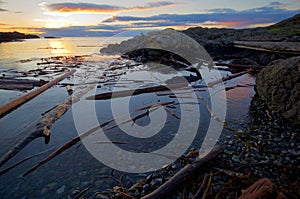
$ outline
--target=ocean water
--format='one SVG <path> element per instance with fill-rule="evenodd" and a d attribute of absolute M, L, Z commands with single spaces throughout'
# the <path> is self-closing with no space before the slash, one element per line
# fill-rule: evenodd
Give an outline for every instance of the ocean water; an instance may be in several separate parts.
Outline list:
<path fill-rule="evenodd" d="M 29 156 L 43 152 L 42 154 L 31 159 L 16 167 L 0 177 L 0 198 L 68 198 L 76 190 L 81 190 L 91 185 L 91 192 L 89 196 L 93 197 L 93 193 L 113 188 L 113 186 L 119 185 L 117 181 L 104 176 L 111 176 L 113 170 L 115 178 L 126 176 L 126 186 L 130 186 L 140 179 L 144 178 L 146 174 L 135 174 L 117 171 L 105 165 L 92 156 L 83 143 L 79 143 L 72 147 L 27 176 L 21 176 L 35 164 L 66 142 L 78 135 L 78 128 L 74 119 L 74 113 L 81 114 L 79 119 L 89 121 L 90 117 L 84 110 L 69 110 L 69 111 L 56 121 L 51 129 L 51 138 L 49 144 L 45 144 L 43 138 L 38 138 L 28 145 L 17 155 L 0 168 L 0 171 Z M 58 56 L 93 55 L 100 62 L 87 63 L 87 66 L 104 71 L 111 61 L 100 61 L 103 56 L 99 54 L 99 49 L 110 43 L 117 43 L 127 38 L 114 37 L 110 38 L 68 38 L 46 39 L 27 40 L 23 42 L 0 43 L 0 75 L 13 76 L 19 72 L 40 68 L 37 64 L 43 58 Z M 23 138 L 30 134 L 41 117 L 41 113 L 65 101 L 69 96 L 64 87 L 54 86 L 9 114 L 0 119 L 0 156 L 4 154 Z M 134 144 L 118 146 L 129 151 L 134 147 L 142 151 L 155 148 L 161 148 L 172 140 L 178 127 L 178 119 L 168 115 L 166 124 L 159 134 L 151 137 L 150 142 L 146 139 L 139 140 L 122 133 L 122 129 L 118 128 L 109 131 L 109 140 L 118 141 Z M 249 108 L 254 91 L 253 86 L 240 87 L 226 91 L 226 95 L 223 96 L 227 106 L 227 114 L 226 121 L 233 126 L 237 126 L 247 120 Z M 156 71 L 136 71 L 126 70 L 126 74 L 122 76 L 117 89 L 123 90 L 131 87 L 137 82 L 142 82 L 146 84 L 170 76 Z M 201 118 L 199 128 L 191 147 L 199 147 L 203 141 L 211 116 L 206 107 L 206 101 L 210 94 L 206 89 L 199 89 L 197 93 Z M 112 111 L 113 106 L 121 109 L 124 105 L 122 99 L 95 101 L 95 110 L 97 114 L 97 118 L 100 123 L 108 120 L 115 116 Z M 147 105 L 177 99 L 170 99 L 168 95 L 158 96 L 152 93 L 124 99 L 129 99 L 128 109 L 132 110 Z M 0 105 L 26 93 L 19 91 L 12 91 L 0 90 Z M 246 75 L 228 82 L 224 86 L 229 87 L 239 84 L 244 85 L 253 84 L 255 79 L 250 75 Z M 193 115 L 194 107 L 189 105 L 185 107 L 186 113 L 192 113 L 185 116 L 191 121 L 198 117 Z M 89 92 L 86 96 L 101 92 L 111 91 L 112 87 L 104 87 L 103 83 L 96 91 Z M 118 153 L 112 154 L 105 150 L 107 145 L 103 145 L 103 153 L 109 154 L 112 161 L 120 157 Z M 147 126 L 151 121 L 146 117 L 136 122 L 142 126 Z M 180 116 L 182 111 L 169 108 Z M 83 99 L 79 103 L 83 105 L 88 102 Z M 231 132 L 222 131 L 225 136 Z M 227 76 L 228 72 L 222 72 L 223 76 Z M 189 103 L 190 98 L 182 99 Z M 89 129 L 95 126 L 85 126 Z M 97 140 L 92 140 L 93 145 Z"/>
<path fill-rule="evenodd" d="M 66 56 L 98 54 L 100 49 L 110 43 L 118 43 L 124 40 L 129 38 L 127 37 L 71 37 L 67 38 L 45 39 L 29 39 L 24 41 L 0 43 L 0 69 L 14 69 L 25 70 L 31 67 L 36 67 L 33 63 L 26 64 L 26 61 L 33 60 L 39 60 L 43 58 L 58 56 Z"/>

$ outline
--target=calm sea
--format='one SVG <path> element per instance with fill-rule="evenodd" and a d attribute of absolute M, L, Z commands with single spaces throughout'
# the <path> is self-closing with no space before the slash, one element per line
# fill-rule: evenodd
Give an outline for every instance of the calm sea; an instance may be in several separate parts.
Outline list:
<path fill-rule="evenodd" d="M 44 58 L 57 56 L 80 55 L 89 55 L 94 53 L 99 54 L 99 50 L 103 47 L 110 43 L 118 43 L 129 38 L 127 37 L 70 37 L 68 38 L 44 39 L 32 39 L 26 40 L 19 42 L 14 42 L 0 43 L 0 70 L 6 68 L 10 68 L 29 69 L 26 67 L 36 67 L 25 64 L 24 60 L 34 60 Z"/>

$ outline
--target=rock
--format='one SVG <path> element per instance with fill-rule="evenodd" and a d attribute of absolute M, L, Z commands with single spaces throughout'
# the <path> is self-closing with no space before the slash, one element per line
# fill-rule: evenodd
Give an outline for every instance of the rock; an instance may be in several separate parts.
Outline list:
<path fill-rule="evenodd" d="M 266 67 L 260 71 L 257 77 L 256 82 L 256 89 L 258 94 L 265 102 L 270 110 L 277 112 L 283 115 L 283 117 L 290 121 L 294 122 L 300 125 L 300 56 L 295 57 L 283 60 L 279 60 L 271 63 Z"/>
<path fill-rule="evenodd" d="M 257 181 L 243 192 L 239 199 L 282 199 L 286 198 L 282 193 L 278 194 L 277 193 L 274 187 L 272 182 L 268 179 L 266 178 L 264 178 Z"/>
<path fill-rule="evenodd" d="M 103 185 L 104 181 L 102 180 L 97 180 L 94 182 L 94 186 L 97 188 L 101 188 Z"/>
<path fill-rule="evenodd" d="M 65 190 L 66 186 L 64 185 L 62 186 L 58 189 L 57 189 L 56 193 L 59 195 L 63 193 Z"/>
<path fill-rule="evenodd" d="M 150 32 L 144 35 L 140 35 L 136 36 L 131 39 L 124 41 L 119 44 L 111 44 L 106 48 L 102 48 L 99 52 L 106 54 L 119 54 L 123 55 L 127 58 L 133 59 L 137 61 L 143 62 L 156 60 L 160 60 L 162 57 L 166 58 L 166 56 L 161 57 L 163 52 L 167 55 L 171 54 L 172 56 L 176 55 L 185 59 L 191 63 L 194 62 L 199 62 L 198 58 L 199 59 L 209 62 L 212 61 L 210 57 L 203 47 L 200 46 L 198 42 L 193 39 L 185 34 L 176 31 L 171 29 L 166 29 L 161 31 L 156 31 Z M 176 58 L 177 61 L 181 59 Z"/>
<path fill-rule="evenodd" d="M 83 181 L 82 183 L 81 181 L 81 186 L 85 187 L 86 186 L 90 185 L 91 183 L 88 181 Z"/>

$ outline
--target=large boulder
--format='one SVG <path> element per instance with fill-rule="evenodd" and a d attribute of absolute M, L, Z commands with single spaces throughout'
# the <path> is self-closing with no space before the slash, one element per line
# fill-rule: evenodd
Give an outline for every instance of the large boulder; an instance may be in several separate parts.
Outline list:
<path fill-rule="evenodd" d="M 191 63 L 195 63 L 200 61 L 211 62 L 212 60 L 208 53 L 206 51 L 197 41 L 190 37 L 180 32 L 176 31 L 172 29 L 164 29 L 166 30 L 149 32 L 146 34 L 142 34 L 125 41 L 123 41 L 119 44 L 110 44 L 105 48 L 103 48 L 99 51 L 104 54 L 114 54 L 127 55 L 132 53 L 133 51 L 135 55 L 137 51 L 142 54 L 149 53 L 149 50 L 146 53 L 145 49 L 152 49 L 157 50 L 156 52 L 152 51 L 150 53 L 156 53 L 159 51 L 161 52 L 162 50 L 174 53 L 182 57 Z"/>
<path fill-rule="evenodd" d="M 291 58 L 288 59 L 275 61 L 271 63 L 263 69 L 259 73 L 256 80 L 256 87 L 258 95 L 265 101 L 270 110 L 281 113 L 287 120 L 291 121 L 300 125 L 300 56 Z"/>

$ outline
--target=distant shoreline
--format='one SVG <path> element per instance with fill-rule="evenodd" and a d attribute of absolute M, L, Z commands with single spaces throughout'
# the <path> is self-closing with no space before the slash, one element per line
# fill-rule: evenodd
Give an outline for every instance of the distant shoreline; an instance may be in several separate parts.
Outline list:
<path fill-rule="evenodd" d="M 0 43 L 4 42 L 21 41 L 25 39 L 36 39 L 41 38 L 38 35 L 26 34 L 18 32 L 14 31 L 16 32 L 0 32 Z"/>

